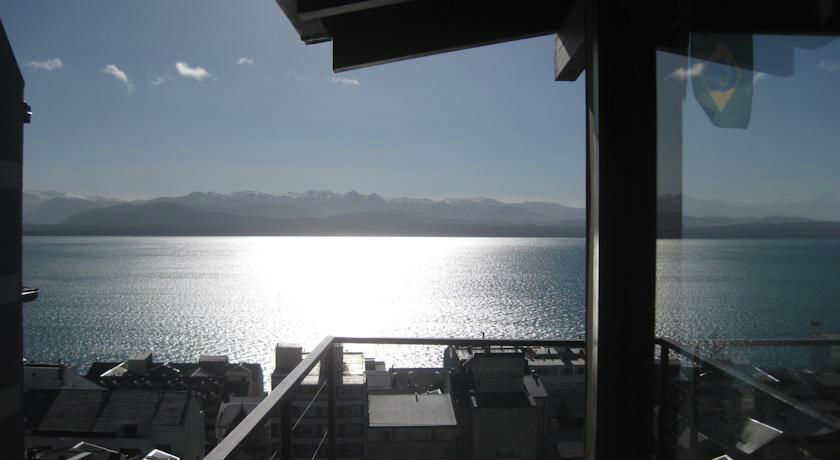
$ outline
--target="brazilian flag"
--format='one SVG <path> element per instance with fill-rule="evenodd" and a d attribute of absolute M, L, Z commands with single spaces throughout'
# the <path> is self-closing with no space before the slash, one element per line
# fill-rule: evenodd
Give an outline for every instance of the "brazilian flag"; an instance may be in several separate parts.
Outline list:
<path fill-rule="evenodd" d="M 753 41 L 751 34 L 730 34 L 696 33 L 691 36 L 690 65 L 694 96 L 714 125 L 719 127 L 744 129 L 748 127 L 751 112 L 753 85 Z"/>

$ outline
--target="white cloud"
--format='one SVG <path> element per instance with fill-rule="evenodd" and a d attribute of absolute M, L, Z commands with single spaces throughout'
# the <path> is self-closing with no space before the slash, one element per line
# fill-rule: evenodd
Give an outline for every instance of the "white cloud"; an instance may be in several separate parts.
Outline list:
<path fill-rule="evenodd" d="M 764 79 L 767 75 L 766 73 L 762 72 L 754 72 L 753 77 L 753 82 L 754 84 Z"/>
<path fill-rule="evenodd" d="M 118 80 L 125 84 L 129 92 L 133 91 L 133 84 L 129 79 L 126 73 L 113 64 L 109 64 L 103 68 L 102 72 L 111 75 Z"/>
<path fill-rule="evenodd" d="M 832 72 L 840 70 L 840 62 L 835 61 L 827 59 L 823 59 L 819 61 L 818 66 L 820 68 Z"/>
<path fill-rule="evenodd" d="M 294 71 L 287 71 L 287 77 L 292 78 L 298 81 L 309 81 L 312 79 L 312 75 L 305 73 L 301 73 Z"/>
<path fill-rule="evenodd" d="M 199 66 L 191 67 L 185 62 L 176 62 L 175 65 L 178 74 L 186 78 L 191 78 L 196 80 L 201 81 L 210 77 L 211 75 L 207 70 Z"/>
<path fill-rule="evenodd" d="M 689 68 L 681 67 L 676 69 L 670 76 L 670 77 L 678 80 L 683 81 L 689 78 L 698 76 L 702 73 L 704 66 L 702 63 L 696 63 Z"/>
<path fill-rule="evenodd" d="M 255 60 L 251 58 L 246 57 L 242 57 L 237 60 L 236 64 L 239 65 L 251 65 L 251 66 L 255 65 Z"/>
<path fill-rule="evenodd" d="M 150 83 L 153 86 L 159 86 L 164 83 L 173 80 L 172 76 L 166 75 L 163 75 L 159 76 L 153 77 Z"/>
<path fill-rule="evenodd" d="M 331 79 L 334 82 L 342 85 L 343 86 L 356 86 L 356 87 L 360 86 L 360 82 L 356 79 L 352 79 L 332 76 Z"/>
<path fill-rule="evenodd" d="M 63 67 L 63 62 L 58 58 L 52 58 L 42 61 L 30 61 L 27 65 L 32 68 L 40 70 L 52 71 Z"/>

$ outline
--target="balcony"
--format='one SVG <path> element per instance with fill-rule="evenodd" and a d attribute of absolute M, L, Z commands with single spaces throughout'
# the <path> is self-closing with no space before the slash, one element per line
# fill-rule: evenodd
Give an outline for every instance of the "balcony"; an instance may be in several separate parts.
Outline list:
<path fill-rule="evenodd" d="M 351 425 L 343 426 L 336 421 L 355 415 L 362 421 L 369 419 L 367 413 L 338 413 L 340 399 L 335 365 L 337 345 L 356 344 L 472 347 L 483 350 L 518 351 L 525 347 L 553 347 L 583 349 L 583 340 L 532 340 L 433 338 L 397 338 L 337 337 L 327 336 L 269 393 L 266 399 L 241 421 L 205 458 L 210 459 L 237 459 L 243 453 L 245 458 L 255 457 L 286 458 L 357 458 L 370 457 L 351 444 L 340 445 L 343 437 L 364 437 L 364 432 L 351 432 Z M 499 376 L 491 387 L 484 388 L 478 398 L 470 397 L 475 408 L 482 405 L 482 395 L 487 396 L 497 406 L 503 398 L 508 405 L 536 410 L 538 406 L 525 394 L 513 394 L 506 397 L 500 392 L 505 383 L 504 376 Z M 455 445 L 455 434 L 444 429 L 431 428 L 423 433 L 406 433 L 404 441 L 420 445 L 438 441 Z M 314 394 L 308 391 L 302 403 L 299 388 L 306 378 Z M 415 393 L 389 396 L 406 397 L 419 403 L 428 396 Z M 539 381 L 539 376 L 525 376 L 523 361 L 518 383 L 521 388 L 523 377 Z M 430 422 L 420 414 L 412 422 L 431 427 Z M 383 441 L 392 441 L 391 432 L 383 432 Z M 447 457 L 456 458 L 454 448 Z M 272 441 L 277 441 L 278 448 L 271 448 Z M 522 361 L 524 355 L 518 354 L 516 359 Z M 326 410 L 318 405 L 325 402 Z M 313 370 L 318 376 L 313 381 Z M 292 437 L 296 444 L 293 450 Z M 533 446 L 535 452 L 539 446 Z"/>
<path fill-rule="evenodd" d="M 819 458 L 836 445 L 836 437 L 840 430 L 840 407 L 826 401 L 840 399 L 840 381 L 818 381 L 838 374 L 831 371 L 834 350 L 840 348 L 840 340 L 821 338 L 798 340 L 722 340 L 699 343 L 680 343 L 668 338 L 657 338 L 655 356 L 657 361 L 656 416 L 657 458 L 689 457 L 712 458 L 725 454 L 732 458 Z M 342 442 L 354 437 L 361 438 L 365 433 L 351 430 L 343 422 L 347 415 L 341 411 L 335 364 L 337 345 L 354 344 L 440 346 L 465 347 L 499 350 L 522 350 L 533 347 L 584 348 L 582 340 L 511 340 L 481 339 L 330 337 L 323 339 L 271 392 L 268 397 L 238 424 L 205 458 L 215 460 L 243 458 L 369 458 L 361 447 Z M 811 359 L 808 367 L 761 368 L 724 357 L 722 350 L 730 357 L 743 352 L 807 352 Z M 455 440 L 442 431 L 429 431 L 426 435 L 403 439 L 419 446 Z M 306 378 L 314 392 L 307 392 L 302 404 L 298 390 Z M 794 375 L 814 376 L 813 385 L 802 384 Z M 580 456 L 568 450 L 560 454 L 566 459 Z M 471 396 L 475 408 L 480 406 L 480 394 Z M 313 371 L 321 375 L 320 368 L 325 371 L 312 386 Z M 367 420 L 367 414 L 351 414 L 362 420 Z M 383 441 L 398 441 L 387 434 Z M 475 454 L 483 446 L 471 445 Z M 452 451 L 449 458 L 462 458 Z M 420 399 L 416 393 L 403 396 Z"/>

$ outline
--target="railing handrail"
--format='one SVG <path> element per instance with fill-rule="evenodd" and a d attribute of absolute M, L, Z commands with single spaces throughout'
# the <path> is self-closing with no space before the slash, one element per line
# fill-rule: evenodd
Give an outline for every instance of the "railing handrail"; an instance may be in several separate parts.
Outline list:
<path fill-rule="evenodd" d="M 812 338 L 789 338 L 769 339 L 765 338 L 751 339 L 707 339 L 685 340 L 678 342 L 674 339 L 666 337 L 657 337 L 655 340 L 659 342 L 668 342 L 668 347 L 678 351 L 690 351 L 688 347 L 698 344 L 712 343 L 738 347 L 748 347 L 752 346 L 761 347 L 795 347 L 818 346 L 840 346 L 840 339 Z"/>
<path fill-rule="evenodd" d="M 291 371 L 249 414 L 206 455 L 205 460 L 222 460 L 231 459 L 236 452 L 246 441 L 256 427 L 261 426 L 268 422 L 277 406 L 293 395 L 291 390 L 301 382 L 319 362 L 324 352 L 330 349 L 334 342 L 334 337 L 328 335 L 310 352 L 308 356 Z"/>
<path fill-rule="evenodd" d="M 448 345 L 470 347 L 503 346 L 517 346 L 521 347 L 530 346 L 557 346 L 574 347 L 582 345 L 585 341 L 582 339 L 484 339 L 462 338 L 440 338 L 382 337 L 359 337 L 345 336 L 343 337 L 334 337 L 334 343 L 373 344 L 402 345 Z"/>
<path fill-rule="evenodd" d="M 302 382 L 335 344 L 414 345 L 431 345 L 473 347 L 496 347 L 501 346 L 516 347 L 537 346 L 584 347 L 584 339 L 507 339 L 445 338 L 373 337 L 326 336 L 266 397 L 259 405 L 255 408 L 206 456 L 204 460 L 229 460 L 245 444 L 256 428 L 265 424 L 271 419 L 277 407 L 291 398 L 293 394 L 292 390 Z M 840 429 L 840 423 L 835 419 L 827 417 L 810 407 L 714 359 L 695 352 L 694 343 L 686 345 L 665 337 L 657 337 L 655 343 L 673 350 L 685 356 L 718 369 L 736 379 L 750 385 L 784 403 L 791 406 L 836 429 Z M 785 347 L 827 345 L 840 345 L 840 339 L 750 339 L 714 340 L 713 342 L 737 346 L 781 346 Z M 709 341 L 697 340 L 697 344 Z"/>
<path fill-rule="evenodd" d="M 659 337 L 654 340 L 659 345 L 675 351 L 696 362 L 710 366 L 722 372 L 732 378 L 748 385 L 768 395 L 782 403 L 800 411 L 835 430 L 840 430 L 840 419 L 831 416 L 827 416 L 816 409 L 793 398 L 720 361 L 697 352 L 671 338 Z M 819 341 L 826 341 L 825 345 L 840 344 L 840 341 L 829 339 L 812 339 Z M 784 343 L 799 342 L 799 339 L 792 339 Z M 659 370 L 665 373 L 665 368 Z"/>
<path fill-rule="evenodd" d="M 205 456 L 205 460 L 229 460 L 245 444 L 256 428 L 268 422 L 278 406 L 293 396 L 292 390 L 304 379 L 334 345 L 347 343 L 360 344 L 414 345 L 435 345 L 475 347 L 510 346 L 517 347 L 538 346 L 583 347 L 583 339 L 572 340 L 516 339 L 433 338 L 381 337 L 346 337 L 326 336 L 307 356 L 304 360 L 295 367 L 250 413 Z M 332 378 L 327 374 L 326 378 Z"/>

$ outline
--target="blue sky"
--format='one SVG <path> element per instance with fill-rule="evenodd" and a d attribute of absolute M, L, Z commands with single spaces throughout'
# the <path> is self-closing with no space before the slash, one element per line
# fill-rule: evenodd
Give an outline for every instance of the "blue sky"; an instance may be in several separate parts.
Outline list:
<path fill-rule="evenodd" d="M 840 91 L 840 39 L 831 40 L 821 37 L 801 37 L 755 36 L 753 42 L 755 72 L 752 76 L 754 82 L 750 122 L 747 129 L 724 129 L 713 126 L 694 97 L 692 87 L 688 87 L 683 112 L 683 192 L 696 197 L 748 202 L 795 201 L 829 196 L 840 203 Z M 783 54 L 781 49 L 795 44 L 793 75 L 785 76 L 760 71 L 771 69 Z"/>
<path fill-rule="evenodd" d="M 33 108 L 33 123 L 25 128 L 25 188 L 130 197 L 184 194 L 195 191 L 257 190 L 272 193 L 318 189 L 436 198 L 486 196 L 509 200 L 539 199 L 579 205 L 584 202 L 584 84 L 553 82 L 553 37 L 545 37 L 336 74 L 331 71 L 331 44 L 304 46 L 273 0 L 227 1 L 216 0 L 119 2 L 115 1 L 62 2 L 33 0 L 11 0 L 0 3 L 0 13 L 27 82 L 26 96 Z"/>
<path fill-rule="evenodd" d="M 583 79 L 573 83 L 553 82 L 553 37 L 546 37 L 445 54 L 338 74 L 331 72 L 331 44 L 304 46 L 273 0 L 84 1 L 8 0 L 0 3 L 0 13 L 27 81 L 26 96 L 34 111 L 33 123 L 25 129 L 25 188 L 33 190 L 53 190 L 122 197 L 146 197 L 204 191 L 257 190 L 270 193 L 318 189 L 432 198 L 485 196 L 508 200 L 548 200 L 577 206 L 584 203 L 585 128 Z M 840 109 L 840 40 L 794 39 L 804 47 L 796 51 L 794 76 L 766 74 L 756 77 L 750 126 L 744 130 L 714 128 L 692 96 L 690 85 L 684 109 L 684 192 L 697 197 L 741 201 L 803 200 L 823 195 L 840 196 Z M 773 55 L 780 38 L 755 37 L 756 55 Z"/>

